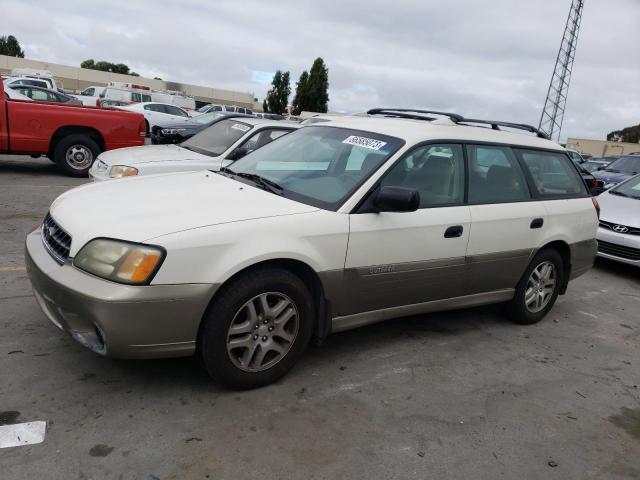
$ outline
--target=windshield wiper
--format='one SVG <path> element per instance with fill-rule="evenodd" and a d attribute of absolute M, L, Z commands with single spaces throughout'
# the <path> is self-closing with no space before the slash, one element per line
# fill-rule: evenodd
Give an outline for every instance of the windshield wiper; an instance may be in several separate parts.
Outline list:
<path fill-rule="evenodd" d="M 626 197 L 630 197 L 630 195 L 624 193 L 619 191 L 614 190 L 610 190 L 609 193 L 613 195 L 621 196 Z"/>
<path fill-rule="evenodd" d="M 254 182 L 258 186 L 266 190 L 278 195 L 282 195 L 284 188 L 275 182 L 268 179 L 257 174 L 252 173 L 240 172 L 234 172 L 230 170 L 226 169 L 226 171 L 241 178 L 245 178 Z"/>

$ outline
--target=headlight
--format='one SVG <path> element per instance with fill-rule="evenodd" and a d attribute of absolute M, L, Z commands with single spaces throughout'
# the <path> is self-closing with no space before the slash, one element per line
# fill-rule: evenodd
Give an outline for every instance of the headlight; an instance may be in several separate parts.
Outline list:
<path fill-rule="evenodd" d="M 105 279 L 120 283 L 139 285 L 148 283 L 159 268 L 165 255 L 165 251 L 159 247 L 131 243 L 108 239 L 94 239 L 88 243 L 79 251 L 74 260 L 74 266 L 89 273 Z"/>
<path fill-rule="evenodd" d="M 166 135 L 175 135 L 184 131 L 186 130 L 182 128 L 164 128 L 161 130 L 161 134 Z"/>
<path fill-rule="evenodd" d="M 115 165 L 110 168 L 109 175 L 112 178 L 120 178 L 138 175 L 138 169 L 133 167 L 122 165 Z"/>

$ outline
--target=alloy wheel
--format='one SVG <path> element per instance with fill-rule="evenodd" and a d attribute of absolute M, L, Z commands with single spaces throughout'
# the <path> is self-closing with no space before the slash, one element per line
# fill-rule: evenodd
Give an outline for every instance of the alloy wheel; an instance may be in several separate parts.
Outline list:
<path fill-rule="evenodd" d="M 557 280 L 557 274 L 555 265 L 549 261 L 544 261 L 534 268 L 528 280 L 524 296 L 524 300 L 527 310 L 533 313 L 541 312 L 549 303 L 554 293 Z"/>
<path fill-rule="evenodd" d="M 299 329 L 299 313 L 295 304 L 286 294 L 275 292 L 270 292 L 257 295 L 245 303 L 236 313 L 230 325 L 227 335 L 227 351 L 230 359 L 237 368 L 247 372 L 257 372 L 271 368 L 286 356 L 293 345 Z"/>

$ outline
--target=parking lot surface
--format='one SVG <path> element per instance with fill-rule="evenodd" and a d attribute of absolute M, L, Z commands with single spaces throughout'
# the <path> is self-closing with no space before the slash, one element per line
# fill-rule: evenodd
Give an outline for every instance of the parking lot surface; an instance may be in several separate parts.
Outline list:
<path fill-rule="evenodd" d="M 244 479 L 257 478 L 480 479 L 513 478 L 539 479 L 640 478 L 640 276 L 637 269 L 599 260 L 592 271 L 572 283 L 545 320 L 534 326 L 517 326 L 505 320 L 497 306 L 404 318 L 332 336 L 320 347 L 311 347 L 300 365 L 275 385 L 248 392 L 227 391 L 212 383 L 194 359 L 123 361 L 102 358 L 76 344 L 46 319 L 35 302 L 24 267 L 23 246 L 24 236 L 39 225 L 51 201 L 64 191 L 87 181 L 61 176 L 49 160 L 0 156 L 0 424 L 47 421 L 46 437 L 42 444 L 0 449 L 0 479 L 28 479 Z"/>

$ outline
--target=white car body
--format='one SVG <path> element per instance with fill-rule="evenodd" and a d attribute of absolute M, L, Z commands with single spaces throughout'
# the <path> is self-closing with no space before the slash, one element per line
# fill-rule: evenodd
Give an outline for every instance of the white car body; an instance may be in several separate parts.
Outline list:
<path fill-rule="evenodd" d="M 289 132 L 297 129 L 298 125 L 284 122 L 254 119 L 250 117 L 241 117 L 228 120 L 250 126 L 244 134 L 224 150 L 221 154 L 213 156 L 200 153 L 175 144 L 165 145 L 149 145 L 134 147 L 129 147 L 103 152 L 98 156 L 89 173 L 90 177 L 95 181 L 102 181 L 114 179 L 109 175 L 113 166 L 125 166 L 137 168 L 137 176 L 157 174 L 205 170 L 217 171 L 221 168 L 229 165 L 234 161 L 233 154 L 241 146 L 262 132 L 268 131 Z"/>
<path fill-rule="evenodd" d="M 27 237 L 26 262 L 37 300 L 51 321 L 97 353 L 121 357 L 161 357 L 193 354 L 202 338 L 202 323 L 232 321 L 217 338 L 230 338 L 238 314 L 223 318 L 207 317 L 208 307 L 234 295 L 254 296 L 240 287 L 270 280 L 253 276 L 256 268 L 275 268 L 304 282 L 300 288 L 314 292 L 313 328 L 321 336 L 399 316 L 517 300 L 528 293 L 534 269 L 547 267 L 536 258 L 554 258 L 559 272 L 553 280 L 554 296 L 565 291 L 568 281 L 588 271 L 595 257 L 598 220 L 592 199 L 564 149 L 549 140 L 487 128 L 418 120 L 350 117 L 299 129 L 241 159 L 227 173 L 205 171 L 144 177 L 81 186 L 65 193 L 52 203 L 44 227 Z M 495 184 L 505 191 L 504 201 L 473 200 L 467 183 L 444 182 L 428 183 L 424 199 L 442 199 L 432 207 L 423 205 L 422 186 L 414 188 L 393 174 L 422 175 L 425 166 L 434 167 L 426 182 L 441 174 L 438 169 L 457 160 L 456 175 L 490 164 L 480 151 L 492 150 L 511 155 L 508 168 L 493 162 L 480 182 L 484 193 L 494 194 L 489 182 L 504 177 L 502 167 L 525 172 L 524 153 L 537 166 L 547 163 L 537 157 L 560 163 L 571 186 L 565 195 L 547 194 L 556 177 L 528 176 Z M 163 260 L 144 286 L 125 285 L 85 271 L 76 265 L 98 239 L 113 239 L 164 252 Z M 385 187 L 388 201 L 403 194 L 415 207 L 395 210 L 376 203 Z M 271 381 L 287 369 L 259 381 L 225 378 L 228 383 L 245 388 Z M 267 318 L 259 317 L 253 342 L 268 341 Z M 285 172 L 269 178 L 270 185 L 248 175 L 252 172 Z M 277 296 L 286 287 L 269 285 L 263 288 Z M 525 192 L 521 201 L 509 200 L 513 189 Z M 455 190 L 456 204 L 440 201 Z M 533 281 L 533 295 L 547 287 Z M 209 344 L 199 352 L 207 362 Z M 431 186 L 450 192 L 430 194 Z M 274 178 L 282 179 L 284 187 L 274 187 Z M 465 143 L 474 157 L 461 153 Z M 210 373 L 218 368 L 215 362 L 206 366 Z M 293 160 L 282 157 L 287 150 Z"/>
<path fill-rule="evenodd" d="M 190 120 L 190 115 L 184 110 L 174 105 L 155 102 L 140 102 L 125 106 L 119 106 L 114 108 L 142 113 L 148 124 L 148 133 L 155 126 L 162 127 L 182 122 L 186 122 Z M 176 114 L 170 114 L 163 111 L 156 111 L 162 109 L 176 112 Z"/>

